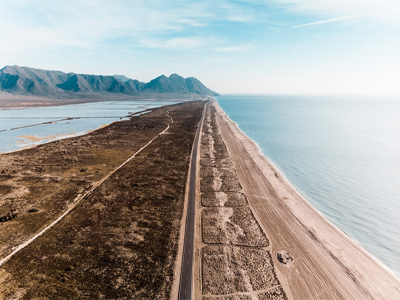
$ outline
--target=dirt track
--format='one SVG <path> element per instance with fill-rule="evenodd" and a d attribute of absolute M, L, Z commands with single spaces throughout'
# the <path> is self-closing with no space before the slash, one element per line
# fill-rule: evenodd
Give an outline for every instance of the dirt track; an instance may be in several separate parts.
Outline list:
<path fill-rule="evenodd" d="M 101 180 L 94 184 L 92 188 L 87 191 L 82 195 L 78 195 L 73 202 L 63 214 L 50 224 L 38 233 L 25 242 L 16 247 L 13 252 L 8 255 L 4 258 L 0 260 L 0 267 L 6 262 L 11 259 L 14 255 L 38 238 L 55 225 L 60 221 L 72 210 L 83 200 L 93 193 L 93 191 L 99 187 L 103 183 L 115 173 L 126 165 L 130 161 L 133 159 L 148 146 L 157 138 L 162 134 L 164 134 L 169 129 L 170 125 L 168 123 L 167 127 L 137 151 L 135 153 L 119 166 L 104 177 Z M 171 120 L 171 125 L 173 122 L 173 118 L 169 116 L 169 110 L 166 114 Z"/>
<path fill-rule="evenodd" d="M 0 223 L 0 258 L 6 257 L 13 249 L 35 235 L 65 212 L 75 199 L 83 199 L 69 213 L 0 267 L 0 299 L 135 299 L 140 298 L 165 299 L 170 297 L 178 246 L 180 222 L 183 210 L 185 186 L 192 143 L 204 102 L 187 102 L 182 104 L 154 109 L 150 113 L 115 123 L 86 135 L 45 144 L 34 148 L 0 156 L 0 216 L 16 211 L 17 216 Z M 140 155 L 132 156 L 141 149 Z"/>

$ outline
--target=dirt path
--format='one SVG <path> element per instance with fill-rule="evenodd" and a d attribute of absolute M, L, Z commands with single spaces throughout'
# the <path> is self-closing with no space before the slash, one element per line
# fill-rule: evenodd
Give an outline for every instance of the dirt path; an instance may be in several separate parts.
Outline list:
<path fill-rule="evenodd" d="M 110 177 L 120 169 L 123 167 L 138 155 L 142 151 L 152 143 L 156 139 L 161 135 L 167 132 L 170 126 L 173 122 L 173 118 L 169 115 L 169 111 L 165 114 L 171 119 L 171 123 L 167 125 L 165 129 L 159 133 L 146 144 L 137 151 L 124 162 L 119 166 L 113 170 L 104 177 L 99 181 L 94 184 L 91 188 L 82 195 L 78 195 L 73 202 L 64 213 L 49 225 L 25 242 L 16 247 L 9 255 L 0 260 L 0 267 L 9 260 L 17 253 L 23 249 L 38 238 L 55 225 L 59 222 L 81 202 L 86 198 Z"/>

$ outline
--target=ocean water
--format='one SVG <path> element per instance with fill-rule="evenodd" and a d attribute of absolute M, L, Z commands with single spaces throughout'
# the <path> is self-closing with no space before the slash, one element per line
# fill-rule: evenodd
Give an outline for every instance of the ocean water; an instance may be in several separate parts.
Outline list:
<path fill-rule="evenodd" d="M 147 109 L 178 103 L 170 101 L 161 101 L 139 100 L 137 101 L 109 101 L 67 105 L 59 106 L 16 109 L 8 109 L 0 110 L 0 153 L 13 151 L 54 140 L 84 134 L 101 126 L 117 121 L 131 113 L 142 111 Z"/>
<path fill-rule="evenodd" d="M 216 98 L 221 107 L 246 135 L 259 145 L 263 154 L 275 164 L 295 188 L 316 208 L 328 219 L 395 273 L 400 275 L 400 99 L 339 97 L 247 96 L 221 96 Z"/>

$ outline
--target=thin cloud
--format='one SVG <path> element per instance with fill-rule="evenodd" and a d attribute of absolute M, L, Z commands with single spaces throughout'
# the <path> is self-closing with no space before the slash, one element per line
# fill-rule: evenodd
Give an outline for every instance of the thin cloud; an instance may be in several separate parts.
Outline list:
<path fill-rule="evenodd" d="M 392 10 L 379 10 L 381 11 L 376 11 L 371 13 L 363 14 L 358 14 L 340 17 L 314 22 L 298 25 L 291 27 L 291 29 L 299 28 L 317 25 L 334 22 L 337 22 L 352 19 L 358 18 L 362 18 L 370 16 L 383 14 L 388 12 Z"/>
<path fill-rule="evenodd" d="M 224 46 L 215 48 L 215 51 L 219 52 L 230 53 L 241 53 L 248 52 L 256 48 L 257 47 L 253 44 L 247 43 L 249 44 L 244 44 L 233 46 Z"/>
<path fill-rule="evenodd" d="M 71 0 L 67 3 L 44 0 L 40 1 L 26 0 L 17 0 L 7 3 L 0 1 L 0 40 L 8 41 L 9 47 L 3 47 L 0 51 L 0 56 L 6 56 L 20 49 L 44 51 L 66 46 L 83 49 L 93 49 L 108 46 L 109 40 L 120 40 L 127 39 L 143 46 L 151 48 L 184 49 L 193 49 L 209 43 L 207 38 L 210 34 L 209 29 L 215 23 L 223 21 L 228 22 L 252 22 L 254 11 L 239 4 L 229 4 L 229 0 L 221 0 L 220 5 L 215 5 L 214 1 L 209 0 L 201 1 L 180 1 L 174 2 L 159 0 L 115 1 L 111 6 L 107 0 L 88 1 Z M 202 38 L 181 38 L 182 35 L 187 36 L 197 35 Z M 120 44 L 115 44 L 115 48 L 119 48 Z"/>
<path fill-rule="evenodd" d="M 226 20 L 233 22 L 244 23 L 246 23 L 253 22 L 254 20 L 253 16 L 243 15 L 237 14 L 233 14 L 228 16 L 227 15 Z"/>
<path fill-rule="evenodd" d="M 366 15 L 349 15 L 351 16 L 346 16 L 335 18 L 314 22 L 298 25 L 291 27 L 291 29 L 306 27 L 311 26 L 323 24 L 328 23 L 341 21 L 350 19 L 359 18 L 364 16 Z"/>
<path fill-rule="evenodd" d="M 145 47 L 151 48 L 155 48 L 169 50 L 193 50 L 198 48 L 206 43 L 206 39 L 199 37 L 189 37 L 185 38 L 173 38 L 165 40 L 159 39 L 144 39 L 140 41 L 140 44 Z"/>
<path fill-rule="evenodd" d="M 399 0 L 321 0 L 270 0 L 275 4 L 284 9 L 289 11 L 306 15 L 321 16 L 334 18 L 336 16 L 342 16 L 361 15 L 373 13 L 379 11 L 386 10 L 391 11 L 399 8 Z"/>

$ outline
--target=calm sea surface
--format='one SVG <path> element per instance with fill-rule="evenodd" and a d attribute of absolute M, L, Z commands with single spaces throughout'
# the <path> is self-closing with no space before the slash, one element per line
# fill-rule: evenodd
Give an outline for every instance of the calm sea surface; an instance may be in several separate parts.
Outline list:
<path fill-rule="evenodd" d="M 242 131 L 259 145 L 264 155 L 270 159 L 305 198 L 334 224 L 360 244 L 394 272 L 400 275 L 400 99 L 311 97 L 267 96 L 219 96 L 216 100 L 233 121 L 237 123 Z"/>
<path fill-rule="evenodd" d="M 142 111 L 146 109 L 177 103 L 175 102 L 140 100 L 142 101 L 111 101 L 69 105 L 61 106 L 18 109 L 4 110 L 0 110 L 0 153 L 17 150 L 25 147 L 43 143 L 53 140 L 63 138 L 84 134 L 101 126 L 118 120 L 122 117 L 126 116 L 131 113 Z"/>

